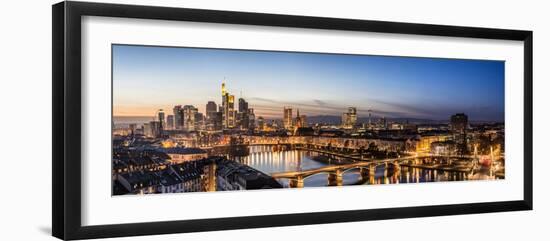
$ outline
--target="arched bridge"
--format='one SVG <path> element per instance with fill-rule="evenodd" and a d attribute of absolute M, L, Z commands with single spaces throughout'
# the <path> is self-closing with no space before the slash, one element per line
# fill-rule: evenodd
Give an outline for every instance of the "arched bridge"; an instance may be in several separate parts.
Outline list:
<path fill-rule="evenodd" d="M 328 181 L 329 185 L 336 186 L 342 185 L 342 177 L 344 173 L 353 169 L 359 169 L 362 179 L 366 179 L 368 177 L 373 177 L 377 166 L 382 165 L 392 165 L 395 169 L 399 170 L 402 165 L 415 167 L 414 163 L 413 165 L 404 162 L 408 160 L 428 158 L 465 158 L 474 160 L 475 157 L 469 156 L 453 156 L 431 155 L 421 155 L 417 156 L 410 156 L 377 160 L 361 161 L 348 164 L 324 166 L 319 168 L 301 171 L 296 171 L 276 173 L 271 174 L 272 177 L 277 179 L 282 178 L 289 179 L 289 183 L 291 187 L 303 187 L 303 183 L 304 179 L 317 174 L 324 173 L 328 173 Z M 465 167 L 467 168 L 447 169 L 447 171 L 467 172 L 471 171 L 471 167 Z"/>

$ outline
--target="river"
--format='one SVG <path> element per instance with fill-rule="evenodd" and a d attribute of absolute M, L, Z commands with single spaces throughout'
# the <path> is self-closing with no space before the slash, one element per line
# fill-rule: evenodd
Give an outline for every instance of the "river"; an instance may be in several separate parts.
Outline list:
<path fill-rule="evenodd" d="M 239 157 L 235 158 L 242 163 L 250 166 L 267 174 L 294 171 L 301 171 L 314 169 L 329 165 L 326 161 L 321 161 L 315 160 L 320 154 L 316 152 L 299 150 L 288 150 L 282 151 L 274 150 L 272 146 L 249 146 L 250 152 L 248 156 Z M 348 171 L 343 174 L 343 185 L 362 185 L 383 184 L 406 183 L 414 183 L 468 180 L 467 174 L 459 172 L 450 172 L 417 168 L 401 167 L 399 171 L 395 172 L 391 169 L 381 165 L 376 168 L 374 178 L 369 177 L 370 181 L 366 181 L 362 180 L 359 170 L 355 169 Z M 308 177 L 304 179 L 304 187 L 319 187 L 328 185 L 327 177 L 327 173 L 320 173 Z M 289 186 L 288 179 L 277 179 L 285 187 Z M 327 161 L 338 161 L 329 159 Z"/>

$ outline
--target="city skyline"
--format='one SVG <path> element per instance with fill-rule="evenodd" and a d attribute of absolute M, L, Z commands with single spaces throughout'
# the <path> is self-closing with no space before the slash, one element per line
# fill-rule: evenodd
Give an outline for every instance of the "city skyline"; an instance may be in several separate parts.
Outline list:
<path fill-rule="evenodd" d="M 489 121 L 504 121 L 504 63 L 500 61 L 468 60 L 329 54 L 231 50 L 113 45 L 113 116 L 118 117 L 153 117 L 159 108 L 169 112 L 176 105 L 193 105 L 204 114 L 206 105 L 210 100 L 221 106 L 220 85 L 225 80 L 228 90 L 237 98 L 244 98 L 254 110 L 257 117 L 261 116 L 267 119 L 283 119 L 283 106 L 290 106 L 308 116 L 328 115 L 339 116 L 350 106 L 356 107 L 358 117 L 367 117 L 370 109 L 374 116 L 393 118 L 414 118 L 438 120 L 447 119 L 450 114 L 465 112 L 474 120 Z"/>
<path fill-rule="evenodd" d="M 113 95 L 112 150 L 112 195 L 137 195 L 166 193 L 205 192 L 334 186 L 422 183 L 479 180 L 505 180 L 504 63 L 499 61 L 463 60 L 402 57 L 184 48 L 114 45 L 113 50 Z M 123 122 L 117 115 L 135 116 Z M 140 121 L 137 116 L 146 117 Z"/>

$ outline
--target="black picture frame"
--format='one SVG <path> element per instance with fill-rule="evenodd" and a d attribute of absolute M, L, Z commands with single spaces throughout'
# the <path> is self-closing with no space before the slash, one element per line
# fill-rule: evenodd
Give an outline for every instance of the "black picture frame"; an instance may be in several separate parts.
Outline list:
<path fill-rule="evenodd" d="M 53 83 L 52 168 L 52 230 L 53 236 L 63 239 L 81 239 L 190 232 L 314 224 L 404 218 L 480 213 L 527 210 L 532 210 L 532 115 L 533 31 L 498 29 L 452 26 L 329 18 L 206 10 L 81 2 L 59 2 L 52 6 L 53 25 L 52 56 L 53 67 L 52 74 Z M 439 36 L 444 36 L 523 41 L 524 46 L 524 192 L 522 200 L 430 206 L 325 212 L 206 219 L 89 226 L 82 226 L 81 221 L 81 87 L 81 20 L 82 16 L 95 16 L 201 22 L 322 29 Z"/>

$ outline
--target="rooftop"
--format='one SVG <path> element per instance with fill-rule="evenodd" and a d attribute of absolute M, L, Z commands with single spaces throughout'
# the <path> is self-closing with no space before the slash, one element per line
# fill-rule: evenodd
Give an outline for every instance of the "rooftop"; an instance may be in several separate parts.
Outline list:
<path fill-rule="evenodd" d="M 162 151 L 168 154 L 203 154 L 207 152 L 199 148 L 183 148 L 177 147 L 175 148 L 167 148 L 159 149 Z"/>

